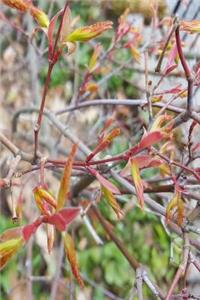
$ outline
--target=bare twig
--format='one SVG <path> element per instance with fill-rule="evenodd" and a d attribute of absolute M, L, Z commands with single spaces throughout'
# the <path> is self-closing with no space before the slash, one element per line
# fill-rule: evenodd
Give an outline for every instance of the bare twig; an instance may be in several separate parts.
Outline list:
<path fill-rule="evenodd" d="M 177 271 L 174 278 L 171 286 L 169 290 L 165 299 L 166 300 L 170 300 L 174 289 L 176 286 L 180 278 L 184 273 L 186 269 L 188 262 L 190 250 L 190 244 L 189 240 L 188 233 L 184 232 L 183 237 L 184 237 L 183 254 L 182 262 Z"/>

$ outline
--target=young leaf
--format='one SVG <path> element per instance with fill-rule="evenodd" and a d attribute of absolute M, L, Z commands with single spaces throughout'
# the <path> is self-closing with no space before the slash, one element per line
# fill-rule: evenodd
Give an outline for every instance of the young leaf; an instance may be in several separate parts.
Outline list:
<path fill-rule="evenodd" d="M 168 60 L 163 72 L 167 75 L 168 74 L 177 67 L 177 62 L 175 62 L 175 60 L 177 57 L 178 52 L 176 42 L 171 49 L 168 57 Z"/>
<path fill-rule="evenodd" d="M 46 227 L 47 233 L 47 243 L 48 253 L 50 254 L 52 250 L 54 242 L 55 236 L 54 226 L 50 224 L 47 224 L 47 229 Z"/>
<path fill-rule="evenodd" d="M 47 203 L 54 208 L 58 207 L 57 206 L 57 202 L 56 201 L 49 191 L 47 190 L 42 186 L 38 186 L 34 188 L 33 191 L 35 198 L 43 200 Z"/>
<path fill-rule="evenodd" d="M 132 158 L 131 161 L 131 173 L 134 185 L 135 185 L 136 192 L 139 203 L 139 204 L 142 210 L 144 208 L 144 204 L 143 191 L 144 190 L 142 180 L 140 176 L 139 169 L 138 165 L 136 160 Z"/>
<path fill-rule="evenodd" d="M 114 197 L 111 191 L 110 191 L 106 188 L 102 186 L 102 188 L 101 189 L 104 196 L 110 206 L 112 207 L 116 214 L 119 220 L 123 215 L 123 213 L 118 203 Z"/>
<path fill-rule="evenodd" d="M 101 45 L 99 44 L 97 44 L 94 49 L 94 51 L 90 59 L 88 66 L 89 71 L 91 74 L 94 70 L 96 66 L 97 60 L 98 56 L 99 57 L 101 50 Z"/>
<path fill-rule="evenodd" d="M 1 270 L 12 256 L 17 252 L 20 247 L 22 247 L 24 242 L 22 237 L 17 237 L 19 238 L 14 238 L 0 243 L 0 270 Z"/>
<path fill-rule="evenodd" d="M 106 179 L 96 171 L 96 170 L 89 167 L 87 168 L 92 175 L 96 177 L 96 178 L 100 183 L 100 184 L 106 188 L 111 192 L 115 194 L 120 194 L 120 192 L 118 188 L 116 186 Z"/>
<path fill-rule="evenodd" d="M 51 224 L 55 226 L 57 230 L 62 231 L 64 231 L 67 225 L 73 221 L 77 216 L 80 212 L 80 207 L 69 207 L 64 209 L 63 209 L 56 213 L 50 216 L 44 216 L 43 221 L 45 223 Z"/>
<path fill-rule="evenodd" d="M 166 208 L 166 219 L 167 223 L 171 220 L 172 214 L 172 212 L 175 208 L 175 210 L 177 214 L 177 223 L 180 227 L 182 225 L 184 216 L 184 204 L 182 199 L 181 198 L 181 193 L 180 191 L 176 189 L 174 197 L 170 200 Z"/>
<path fill-rule="evenodd" d="M 191 34 L 194 33 L 200 33 L 200 20 L 193 20 L 191 21 L 181 21 L 180 24 L 180 29 L 187 32 Z"/>
<path fill-rule="evenodd" d="M 137 164 L 139 169 L 141 169 L 153 167 L 158 167 L 162 164 L 162 160 L 159 158 L 153 157 L 149 155 L 137 155 L 139 156 L 135 156 L 134 159 Z M 130 174 L 131 166 L 131 161 L 129 160 L 125 167 L 121 170 L 120 174 L 123 176 L 126 176 Z"/>
<path fill-rule="evenodd" d="M 105 135 L 102 139 L 101 138 L 99 143 L 92 152 L 87 158 L 87 161 L 89 161 L 98 153 L 102 151 L 110 144 L 112 140 L 120 134 L 120 128 L 116 128 L 112 129 L 107 135 Z"/>
<path fill-rule="evenodd" d="M 31 235 L 35 233 L 39 226 L 42 224 L 43 220 L 42 218 L 40 218 L 36 219 L 32 224 L 25 225 L 22 229 L 22 233 L 23 237 L 26 242 L 30 239 Z"/>
<path fill-rule="evenodd" d="M 47 34 L 48 42 L 49 51 L 48 55 L 50 59 L 52 57 L 53 43 L 53 33 L 55 26 L 57 20 L 60 15 L 62 14 L 63 10 L 61 10 L 57 13 L 56 13 L 50 21 L 48 28 Z"/>
<path fill-rule="evenodd" d="M 63 234 L 64 246 L 65 252 L 71 267 L 72 272 L 80 287 L 83 288 L 84 286 L 84 284 L 82 278 L 80 277 L 78 264 L 76 254 L 74 243 L 72 238 L 68 233 L 64 233 L 66 234 Z"/>
<path fill-rule="evenodd" d="M 91 39 L 95 38 L 105 31 L 112 28 L 112 22 L 110 21 L 105 21 L 103 22 L 99 22 L 95 24 L 92 25 L 79 28 L 78 28 L 71 33 L 65 37 L 65 42 L 75 42 L 79 41 L 81 42 L 85 42 Z"/>
<path fill-rule="evenodd" d="M 22 0 L 2 0 L 3 3 L 8 6 L 12 8 L 14 8 L 22 12 L 26 12 L 30 6 L 30 2 L 29 4 L 28 1 Z"/>
<path fill-rule="evenodd" d="M 64 207 L 64 205 L 68 198 L 68 194 L 70 189 L 70 180 L 72 169 L 74 158 L 77 149 L 77 145 L 73 145 L 71 151 L 67 160 L 65 166 L 62 178 L 61 179 L 60 186 L 57 199 L 57 211 Z"/>
<path fill-rule="evenodd" d="M 36 204 L 38 208 L 42 215 L 48 215 L 50 214 L 50 210 L 48 204 L 44 201 L 42 199 L 38 193 L 34 192 L 34 191 L 33 189 L 34 199 Z"/>
<path fill-rule="evenodd" d="M 172 116 L 165 114 L 163 115 L 161 115 L 156 118 L 151 128 L 150 132 L 155 132 L 159 130 L 161 130 L 163 133 L 162 129 L 163 130 L 162 128 L 163 124 L 164 123 L 171 120 L 172 118 Z M 167 128 L 166 125 L 164 130 L 165 132 L 167 131 L 171 131 L 172 127 L 173 126 L 168 126 Z"/>
<path fill-rule="evenodd" d="M 159 141 L 163 139 L 163 134 L 159 131 L 153 131 L 155 132 L 151 132 L 142 137 L 141 141 L 135 146 L 131 148 L 131 149 L 127 151 L 125 155 L 127 159 L 135 154 L 136 154 L 141 151 L 145 149 L 146 148 L 148 148 L 154 144 L 158 143 Z"/>
<path fill-rule="evenodd" d="M 40 27 L 44 28 L 48 28 L 49 24 L 49 20 L 48 17 L 43 11 L 36 7 L 32 5 L 31 7 L 30 5 L 30 13 L 33 17 Z"/>
<path fill-rule="evenodd" d="M 71 17 L 71 11 L 69 7 L 70 6 L 68 6 L 65 11 L 63 18 L 62 25 L 60 33 L 60 38 L 61 44 L 64 40 L 65 36 L 66 36 L 70 33 L 72 20 Z M 62 9 L 61 13 L 63 11 Z"/>

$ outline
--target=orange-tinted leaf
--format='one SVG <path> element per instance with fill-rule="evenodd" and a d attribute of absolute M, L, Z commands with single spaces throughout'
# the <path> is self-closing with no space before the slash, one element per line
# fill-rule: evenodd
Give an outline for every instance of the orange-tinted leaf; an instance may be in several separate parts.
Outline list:
<path fill-rule="evenodd" d="M 33 191 L 34 195 L 34 199 L 36 204 L 38 208 L 41 213 L 41 214 L 45 215 L 49 215 L 50 214 L 50 210 L 48 204 L 44 201 L 43 200 L 40 196 L 41 195 L 39 195 Z"/>
<path fill-rule="evenodd" d="M 92 81 L 89 82 L 85 84 L 83 89 L 82 92 L 85 92 L 96 93 L 98 89 L 98 87 L 97 83 L 96 83 Z"/>
<path fill-rule="evenodd" d="M 63 209 L 56 213 L 50 216 L 46 216 L 43 218 L 43 222 L 46 223 L 51 224 L 55 226 L 57 230 L 62 231 L 64 231 L 67 225 L 71 223 L 78 215 L 80 212 L 80 207 L 70 207 Z"/>
<path fill-rule="evenodd" d="M 31 4 L 27 2 L 29 1 L 21 0 L 2 0 L 3 3 L 8 6 L 12 8 L 14 8 L 22 12 L 23 12 L 27 11 L 30 5 Z"/>
<path fill-rule="evenodd" d="M 183 222 L 184 214 L 184 204 L 182 199 L 181 198 L 181 192 L 176 189 L 175 194 L 171 200 L 169 202 L 166 208 L 166 220 L 168 223 L 171 219 L 172 218 L 172 214 L 173 210 L 175 210 L 177 215 L 177 222 L 180 227 Z"/>
<path fill-rule="evenodd" d="M 139 204 L 142 209 L 144 208 L 144 204 L 143 191 L 144 189 L 141 177 L 140 178 L 139 168 L 137 163 L 133 157 L 131 160 L 131 173 L 134 185 L 135 185 L 136 192 L 138 201 L 139 201 Z"/>
<path fill-rule="evenodd" d="M 164 123 L 171 120 L 172 118 L 172 116 L 165 114 L 163 115 L 162 115 L 156 118 L 156 120 L 154 121 L 150 131 L 151 132 L 157 131 L 163 129 L 160 127 L 162 127 Z M 171 127 L 168 129 L 171 130 Z"/>
<path fill-rule="evenodd" d="M 112 28 L 112 22 L 110 21 L 106 21 L 104 22 L 99 22 L 95 24 L 88 26 L 82 27 L 75 30 L 73 32 L 66 36 L 65 41 L 66 42 L 77 42 L 75 41 L 85 42 L 91 39 L 95 38 L 105 31 Z"/>
<path fill-rule="evenodd" d="M 64 246 L 65 252 L 71 267 L 72 272 L 80 287 L 83 288 L 84 286 L 83 280 L 82 279 L 79 273 L 79 269 L 77 260 L 75 248 L 73 240 L 71 236 L 67 233 L 65 233 L 64 235 L 63 233 Z"/>
<path fill-rule="evenodd" d="M 135 46 L 131 45 L 130 48 L 131 55 L 134 60 L 138 63 L 140 64 L 141 56 L 139 51 Z"/>
<path fill-rule="evenodd" d="M 16 228 L 11 228 L 4 231 L 0 236 L 0 242 L 4 242 L 8 240 L 20 238 L 18 237 L 22 237 L 22 227 L 14 227 Z"/>
<path fill-rule="evenodd" d="M 110 144 L 112 140 L 120 134 L 120 128 L 115 128 L 113 129 L 106 135 L 102 138 L 101 138 L 99 143 L 92 152 L 87 158 L 87 161 L 91 160 L 96 154 L 102 151 Z"/>
<path fill-rule="evenodd" d="M 94 49 L 94 51 L 90 59 L 88 66 L 89 72 L 92 73 L 95 68 L 97 61 L 98 58 L 100 54 L 101 50 L 101 45 L 99 44 L 97 44 Z"/>
<path fill-rule="evenodd" d="M 74 158 L 77 148 L 76 144 L 75 146 L 74 144 L 71 149 L 71 151 L 67 160 L 65 166 L 62 178 L 61 179 L 60 186 L 57 199 L 57 211 L 64 207 L 64 205 L 68 198 L 68 194 L 70 189 L 70 180 L 72 169 Z"/>
<path fill-rule="evenodd" d="M 135 156 L 134 159 L 137 164 L 139 169 L 154 167 L 159 167 L 162 163 L 161 159 L 160 158 L 156 158 L 152 157 L 149 155 L 137 155 L 139 156 Z M 131 166 L 131 161 L 129 160 L 125 167 L 121 170 L 120 174 L 123 176 L 128 176 L 126 175 L 130 174 Z"/>
<path fill-rule="evenodd" d="M 180 29 L 187 32 L 192 34 L 193 33 L 200 33 L 200 20 L 194 20 L 190 21 L 180 21 Z"/>
<path fill-rule="evenodd" d="M 55 236 L 54 226 L 50 224 L 47 224 L 47 229 L 46 227 L 47 233 L 47 246 L 49 254 L 51 253 L 53 247 Z"/>
<path fill-rule="evenodd" d="M 103 188 L 103 185 L 101 189 L 104 196 L 110 206 L 112 207 L 116 214 L 119 220 L 123 215 L 123 213 L 118 203 L 114 197 L 111 191 L 110 191 L 104 187 Z"/>
<path fill-rule="evenodd" d="M 43 205 L 42 201 L 44 201 L 54 208 L 58 207 L 57 206 L 57 203 L 55 199 L 54 198 L 51 193 L 42 186 L 38 186 L 34 188 L 33 191 L 36 202 L 37 204 L 39 200 Z"/>
<path fill-rule="evenodd" d="M 22 246 L 24 242 L 22 237 L 17 237 L 19 238 L 14 238 L 0 243 L 0 269 L 2 269 L 8 261 L 18 250 Z"/>
<path fill-rule="evenodd" d="M 16 211 L 17 217 L 18 219 L 22 219 L 22 212 L 23 198 L 22 190 L 21 190 L 18 197 L 17 202 Z"/>
<path fill-rule="evenodd" d="M 88 168 L 88 169 L 92 175 L 96 177 L 96 178 L 100 183 L 100 184 L 106 188 L 111 192 L 115 194 L 120 194 L 120 192 L 118 188 L 113 184 L 97 172 L 96 170 L 89 167 Z"/>

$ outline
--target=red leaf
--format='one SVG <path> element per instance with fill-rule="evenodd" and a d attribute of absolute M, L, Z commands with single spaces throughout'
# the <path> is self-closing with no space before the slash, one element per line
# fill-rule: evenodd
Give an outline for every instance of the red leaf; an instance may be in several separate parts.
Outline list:
<path fill-rule="evenodd" d="M 53 45 L 53 33 L 56 21 L 57 21 L 58 17 L 62 14 L 63 10 L 63 9 L 61 10 L 55 15 L 54 16 L 50 21 L 47 34 L 49 47 L 49 57 L 50 59 L 52 55 Z"/>
<path fill-rule="evenodd" d="M 163 136 L 161 132 L 157 131 L 153 132 L 151 132 L 142 138 L 139 144 L 139 149 L 142 150 L 142 149 L 147 148 L 153 145 L 153 144 L 158 143 L 161 139 L 162 141 Z"/>
<path fill-rule="evenodd" d="M 178 52 L 176 42 L 172 48 L 171 48 L 168 59 L 167 63 L 164 69 L 164 74 L 166 75 L 168 74 L 177 67 L 177 63 L 175 63 L 175 59 L 177 55 Z"/>
<path fill-rule="evenodd" d="M 111 192 L 115 194 L 120 194 L 120 192 L 118 188 L 116 186 L 106 179 L 96 171 L 96 170 L 89 167 L 88 168 L 88 169 L 92 175 L 96 177 L 96 178 L 100 183 L 100 184 L 106 188 Z"/>
<path fill-rule="evenodd" d="M 28 241 L 32 234 L 34 234 L 39 226 L 42 224 L 43 220 L 42 218 L 39 218 L 31 224 L 27 225 L 24 226 L 22 230 L 23 237 L 26 242 Z"/>
<path fill-rule="evenodd" d="M 54 225 L 58 231 L 64 231 L 67 225 L 73 221 L 77 216 L 80 212 L 80 207 L 69 207 L 59 211 L 59 212 L 54 214 L 50 216 L 44 216 L 43 221 L 44 223 L 48 223 Z"/>

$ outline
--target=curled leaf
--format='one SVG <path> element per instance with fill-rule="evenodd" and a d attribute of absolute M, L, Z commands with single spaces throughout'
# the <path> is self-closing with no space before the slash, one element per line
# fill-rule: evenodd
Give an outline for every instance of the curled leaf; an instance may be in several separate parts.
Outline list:
<path fill-rule="evenodd" d="M 110 191 L 106 188 L 102 186 L 102 188 L 101 189 L 104 196 L 110 206 L 112 207 L 116 214 L 119 220 L 123 215 L 123 213 L 118 203 L 114 197 L 114 196 L 111 191 Z"/>
<path fill-rule="evenodd" d="M 79 269 L 76 254 L 76 252 L 73 240 L 71 236 L 67 233 L 65 233 L 64 235 L 63 233 L 64 246 L 65 252 L 71 267 L 72 272 L 80 287 L 83 288 L 84 286 L 83 280 L 82 279 L 79 273 Z"/>
<path fill-rule="evenodd" d="M 77 145 L 73 145 L 68 158 L 66 162 L 62 178 L 61 179 L 60 186 L 57 199 L 57 211 L 64 207 L 64 205 L 68 198 L 68 195 L 70 187 L 70 180 L 74 158 L 77 149 Z"/>
<path fill-rule="evenodd" d="M 182 225 L 184 216 L 184 205 L 183 201 L 181 197 L 181 193 L 180 191 L 176 189 L 174 197 L 170 200 L 166 208 L 166 219 L 167 223 L 171 220 L 172 216 L 172 213 L 174 209 L 177 215 L 177 223 L 180 227 Z"/>
<path fill-rule="evenodd" d="M 133 157 L 131 160 L 131 173 L 134 185 L 135 185 L 136 192 L 138 201 L 139 201 L 139 204 L 142 209 L 144 208 L 144 202 L 143 193 L 144 189 L 141 177 L 140 176 L 139 168 L 137 162 Z"/>
<path fill-rule="evenodd" d="M 54 198 L 51 193 L 42 186 L 38 186 L 34 188 L 33 191 L 35 198 L 36 200 L 36 198 L 41 200 L 41 201 L 39 202 L 44 201 L 54 208 L 58 207 L 57 206 L 57 203 L 55 199 Z"/>

